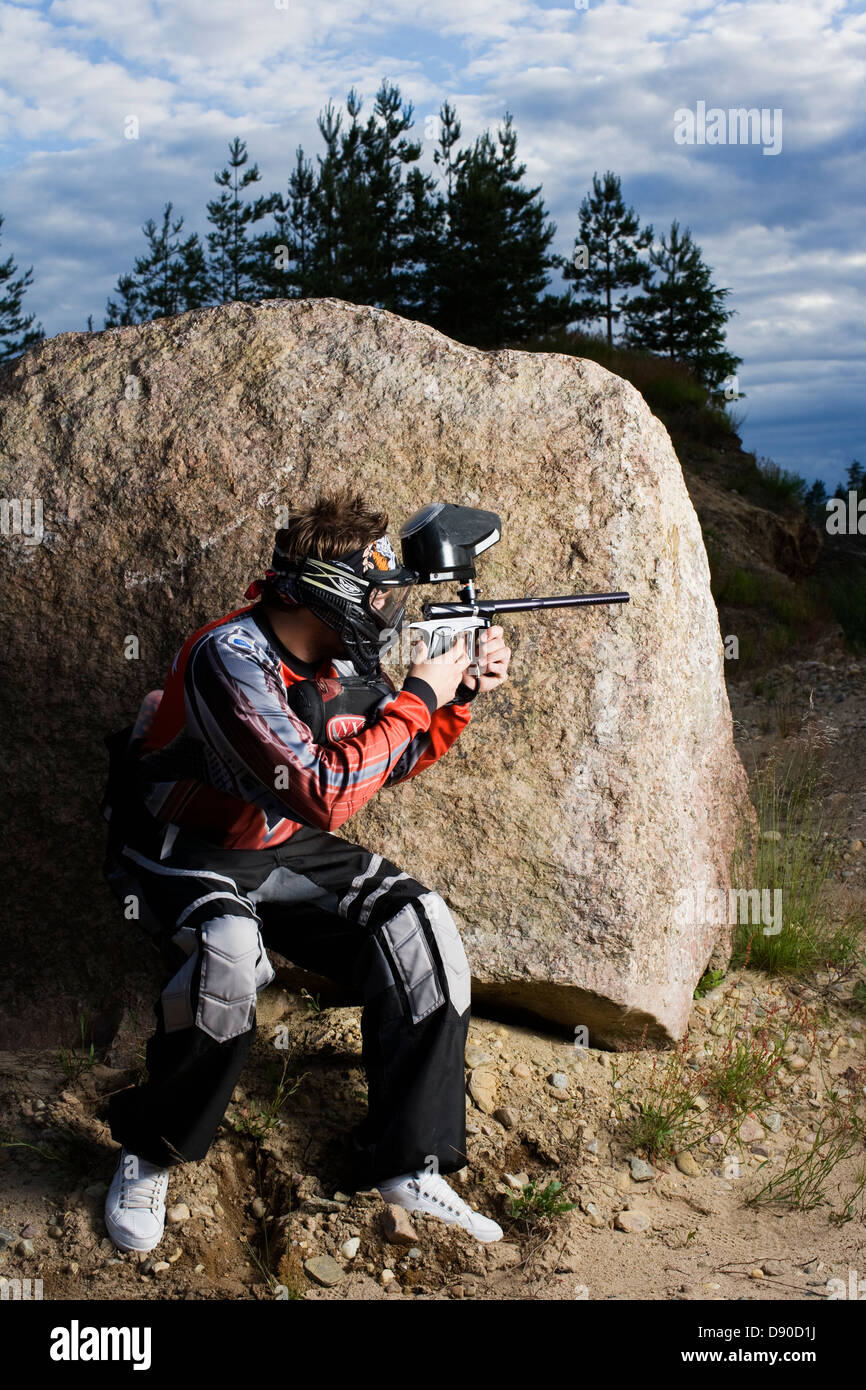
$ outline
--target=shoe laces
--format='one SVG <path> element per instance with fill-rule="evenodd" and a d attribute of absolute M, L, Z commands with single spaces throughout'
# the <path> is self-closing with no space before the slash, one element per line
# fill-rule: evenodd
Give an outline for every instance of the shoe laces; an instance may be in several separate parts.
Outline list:
<path fill-rule="evenodd" d="M 426 1174 L 421 1178 L 416 1178 L 412 1185 L 416 1186 L 421 1195 L 459 1216 L 473 1216 L 474 1214 L 468 1204 L 454 1192 L 440 1174 Z"/>
<path fill-rule="evenodd" d="M 140 1208 L 155 1211 L 164 1199 L 168 1182 L 168 1173 L 157 1169 L 150 1174 L 141 1175 L 137 1178 L 124 1178 L 121 1191 L 119 1205 L 124 1209 Z"/>

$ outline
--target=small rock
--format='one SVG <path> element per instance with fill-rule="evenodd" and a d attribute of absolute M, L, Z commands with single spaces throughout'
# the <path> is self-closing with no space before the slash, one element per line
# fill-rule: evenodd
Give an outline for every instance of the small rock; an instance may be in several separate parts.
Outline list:
<path fill-rule="evenodd" d="M 329 1255 L 317 1255 L 304 1260 L 304 1268 L 311 1278 L 317 1283 L 325 1287 L 332 1287 L 341 1281 L 344 1277 L 344 1272 L 340 1265 Z"/>
<path fill-rule="evenodd" d="M 648 1230 L 650 1225 L 649 1218 L 642 1212 L 629 1209 L 625 1209 L 617 1214 L 614 1223 L 616 1228 L 627 1233 L 642 1233 Z"/>
<path fill-rule="evenodd" d="M 181 1258 L 183 1251 L 179 1248 L 174 1248 L 167 1256 L 169 1263 L 173 1264 Z"/>
<path fill-rule="evenodd" d="M 694 1157 L 690 1151 L 685 1150 L 676 1155 L 676 1168 L 687 1177 L 700 1177 L 702 1171 Z"/>
<path fill-rule="evenodd" d="M 585 1142 L 584 1147 L 585 1151 L 591 1154 L 598 1154 L 599 1150 L 599 1142 L 596 1138 Z"/>
<path fill-rule="evenodd" d="M 526 1173 L 521 1172 L 520 1174 L 513 1174 L 505 1173 L 504 1178 L 507 1184 L 513 1189 L 520 1192 L 523 1188 L 527 1186 L 530 1180 Z"/>
<path fill-rule="evenodd" d="M 61 1270 L 62 1272 L 73 1276 L 78 1274 L 79 1270 L 79 1264 L 76 1262 L 71 1260 L 64 1262 L 61 1266 Z"/>
<path fill-rule="evenodd" d="M 204 1272 L 205 1268 L 204 1264 L 198 1263 L 194 1268 L 194 1274 L 200 1275 Z"/>
<path fill-rule="evenodd" d="M 739 1137 L 743 1143 L 750 1144 L 748 1143 L 757 1142 L 764 1138 L 764 1130 L 751 1115 L 747 1115 L 740 1126 L 739 1133 Z"/>
<path fill-rule="evenodd" d="M 508 1107 L 499 1107 L 493 1112 L 493 1117 L 501 1126 L 507 1130 L 512 1130 L 516 1127 L 518 1118 L 516 1112 L 512 1109 Z"/>
<path fill-rule="evenodd" d="M 770 1277 L 781 1277 L 785 1272 L 785 1267 L 780 1261 L 766 1260 L 762 1264 L 763 1273 Z"/>
<path fill-rule="evenodd" d="M 759 1280 L 764 1278 L 764 1272 L 762 1268 L 758 1267 L 750 1271 L 749 1277 L 754 1280 Z"/>
<path fill-rule="evenodd" d="M 568 1088 L 568 1078 L 566 1074 L 561 1072 L 554 1072 L 549 1075 L 547 1079 L 550 1085 L 555 1089 L 564 1090 Z"/>
<path fill-rule="evenodd" d="M 251 1207 L 252 1213 L 256 1218 L 261 1219 L 265 1216 L 266 1212 L 265 1204 L 262 1198 L 258 1196 L 252 1200 Z"/>
<path fill-rule="evenodd" d="M 568 1089 L 555 1086 L 548 1082 L 545 1085 L 545 1091 L 551 1098 L 558 1102 L 564 1102 L 570 1099 L 570 1093 Z"/>
<path fill-rule="evenodd" d="M 388 1268 L 384 1268 L 380 1273 L 379 1277 L 379 1281 L 381 1285 L 386 1287 L 394 1281 L 396 1277 L 394 1271 Z"/>
<path fill-rule="evenodd" d="M 598 1229 L 605 1224 L 604 1220 L 596 1205 L 591 1199 L 583 1203 L 583 1209 L 587 1217 L 589 1224 Z"/>
<path fill-rule="evenodd" d="M 356 1237 L 352 1237 L 344 1242 L 340 1247 L 341 1253 L 346 1259 L 353 1259 L 357 1256 L 360 1246 L 360 1238 Z"/>
<path fill-rule="evenodd" d="M 30 1223 L 29 1223 L 23 1227 L 20 1233 L 22 1238 L 31 1239 L 37 1235 L 37 1229 Z"/>
<path fill-rule="evenodd" d="M 15 1233 L 4 1228 L 0 1227 L 0 1250 L 4 1250 L 15 1242 L 17 1238 Z"/>
<path fill-rule="evenodd" d="M 582 1267 L 584 1262 L 582 1257 L 575 1253 L 569 1253 L 567 1252 L 559 1257 L 555 1267 L 555 1272 L 560 1273 L 578 1273 Z"/>
<path fill-rule="evenodd" d="M 409 1214 L 404 1208 L 394 1205 L 387 1205 L 381 1217 L 381 1226 L 385 1240 L 391 1244 L 413 1246 L 417 1243 L 417 1233 L 412 1224 Z"/>
<path fill-rule="evenodd" d="M 636 1181 L 641 1182 L 649 1181 L 658 1176 L 658 1172 L 641 1158 L 634 1156 L 629 1161 L 631 1177 Z"/>
<path fill-rule="evenodd" d="M 167 1209 L 166 1216 L 167 1221 L 171 1224 L 180 1224 L 190 1219 L 191 1215 L 189 1207 L 184 1203 L 180 1203 L 172 1206 Z"/>
<path fill-rule="evenodd" d="M 169 1270 L 170 1266 L 168 1262 L 164 1260 L 158 1260 L 152 1266 L 152 1273 L 157 1274 L 161 1274 Z"/>
<path fill-rule="evenodd" d="M 511 1074 L 516 1077 L 524 1079 L 529 1079 L 532 1075 L 531 1070 L 527 1064 L 523 1062 L 518 1062 L 513 1065 L 511 1069 Z"/>
<path fill-rule="evenodd" d="M 781 1128 L 782 1122 L 782 1118 L 777 1111 L 767 1111 L 763 1116 L 763 1120 L 765 1127 L 773 1133 L 778 1133 Z"/>
<path fill-rule="evenodd" d="M 465 1054 L 465 1061 L 467 1068 L 472 1069 L 490 1063 L 494 1060 L 490 1053 L 486 1052 L 482 1047 L 474 1044 L 469 1044 L 466 1049 Z"/>
<path fill-rule="evenodd" d="M 51 1225 L 47 1227 L 47 1232 L 48 1236 L 54 1239 L 62 1238 L 63 1232 L 62 1227 L 55 1225 Z"/>
<path fill-rule="evenodd" d="M 15 1246 L 15 1252 L 20 1256 L 32 1256 L 34 1253 L 34 1246 L 32 1241 L 28 1239 L 19 1239 Z"/>
<path fill-rule="evenodd" d="M 484 1113 L 492 1116 L 496 1108 L 497 1090 L 497 1081 L 495 1073 L 487 1067 L 481 1067 L 472 1071 L 469 1080 L 469 1093 L 476 1106 Z"/>

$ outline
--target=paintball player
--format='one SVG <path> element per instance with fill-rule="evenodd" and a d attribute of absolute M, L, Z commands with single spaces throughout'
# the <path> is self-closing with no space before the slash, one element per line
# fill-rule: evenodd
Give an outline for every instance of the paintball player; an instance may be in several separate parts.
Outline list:
<path fill-rule="evenodd" d="M 138 902 L 141 922 L 161 951 L 166 976 L 146 1053 L 148 1080 L 113 1095 L 109 1114 L 112 1137 L 123 1147 L 104 1210 L 109 1236 L 123 1250 L 150 1251 L 163 1237 L 170 1168 L 206 1156 L 254 1040 L 257 993 L 275 977 L 265 949 L 272 947 L 296 964 L 349 986 L 362 1007 L 362 1058 L 368 1085 L 368 1114 L 348 1139 L 360 1187 L 377 1187 L 387 1202 L 459 1224 L 484 1243 L 502 1238 L 499 1224 L 472 1210 L 443 1178 L 466 1165 L 464 1055 L 470 1016 L 470 970 L 457 928 L 444 899 L 389 860 L 333 833 L 380 790 L 417 775 L 444 755 L 470 721 L 470 701 L 506 681 L 511 653 L 498 626 L 483 634 L 478 677 L 469 673 L 464 637 L 432 662 L 420 641 L 400 691 L 380 667 L 386 632 L 399 632 L 415 572 L 402 568 L 387 535 L 388 518 L 347 487 L 291 514 L 277 534 L 271 569 L 246 590 L 252 603 L 193 632 L 176 655 L 162 690 L 145 697 L 136 725 L 115 739 L 106 803 L 109 834 L 105 873 L 119 900 Z"/>

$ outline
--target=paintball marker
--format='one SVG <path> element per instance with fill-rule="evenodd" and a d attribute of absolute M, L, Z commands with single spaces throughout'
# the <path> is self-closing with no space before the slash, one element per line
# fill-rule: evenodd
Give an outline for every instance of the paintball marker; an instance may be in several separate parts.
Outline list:
<path fill-rule="evenodd" d="M 465 634 L 467 653 L 471 660 L 466 673 L 479 677 L 477 634 L 491 626 L 496 614 L 531 610 L 629 602 L 630 595 L 625 592 L 577 594 L 561 596 L 485 600 L 477 596 L 474 583 L 476 576 L 475 557 L 501 539 L 501 519 L 493 512 L 451 504 L 435 503 L 425 507 L 413 515 L 399 531 L 404 565 L 417 573 L 420 584 L 464 580 L 458 602 L 426 603 L 422 605 L 423 620 L 409 623 L 410 630 L 420 634 L 428 648 L 428 659 L 433 659 L 450 648 L 461 633 Z"/>

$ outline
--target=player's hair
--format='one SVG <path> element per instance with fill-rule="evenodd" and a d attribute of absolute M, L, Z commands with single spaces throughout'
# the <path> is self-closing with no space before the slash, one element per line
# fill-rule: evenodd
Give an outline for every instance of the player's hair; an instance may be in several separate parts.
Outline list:
<path fill-rule="evenodd" d="M 292 562 L 308 555 L 314 555 L 321 559 L 338 559 L 387 533 L 389 520 L 387 513 L 371 507 L 367 499 L 350 483 L 319 496 L 315 502 L 290 512 L 285 526 L 278 531 L 276 539 L 280 549 Z"/>

